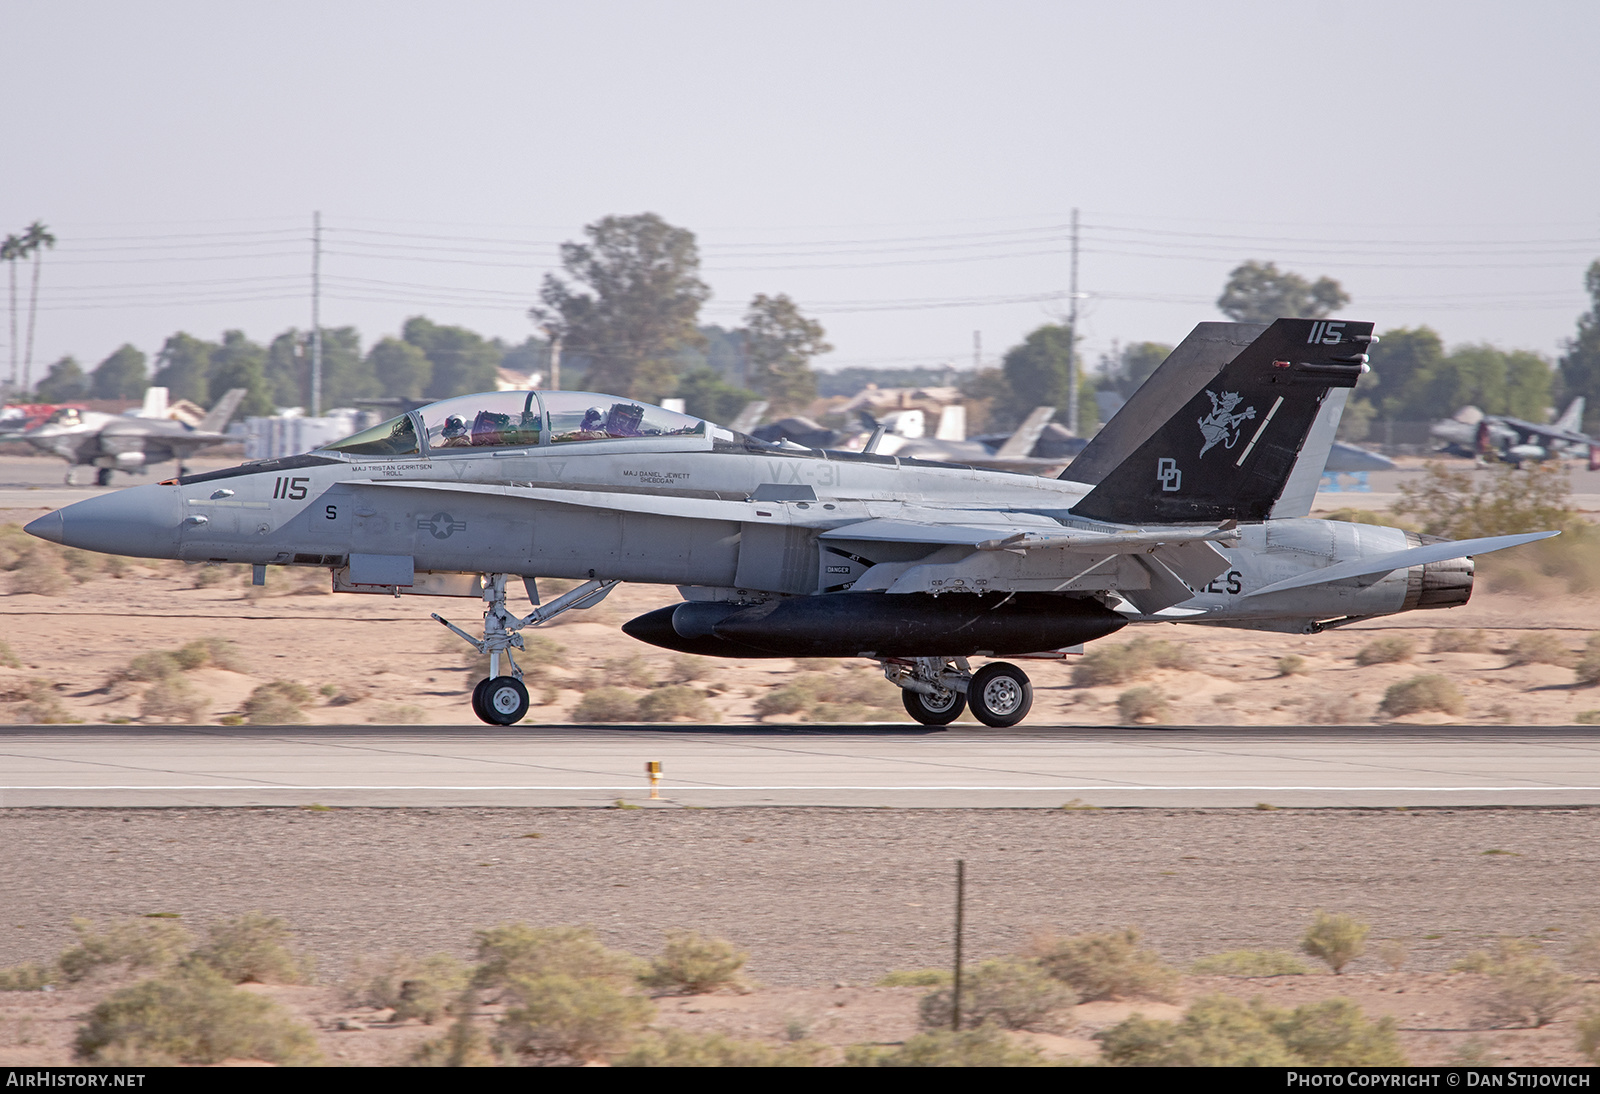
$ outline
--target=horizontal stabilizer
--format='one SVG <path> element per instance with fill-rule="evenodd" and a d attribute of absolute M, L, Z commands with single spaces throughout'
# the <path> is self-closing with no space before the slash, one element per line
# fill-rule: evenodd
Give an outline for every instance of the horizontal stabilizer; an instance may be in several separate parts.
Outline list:
<path fill-rule="evenodd" d="M 1245 594 L 1244 599 L 1257 596 L 1370 575 L 1384 574 L 1399 569 L 1488 553 L 1556 536 L 1560 531 L 1539 532 L 1444 542 L 1365 559 L 1358 559 L 1311 571 L 1264 587 Z"/>

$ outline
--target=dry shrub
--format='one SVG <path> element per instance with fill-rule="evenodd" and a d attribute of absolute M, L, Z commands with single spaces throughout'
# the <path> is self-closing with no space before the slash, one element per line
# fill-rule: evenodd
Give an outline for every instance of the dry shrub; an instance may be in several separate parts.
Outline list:
<path fill-rule="evenodd" d="M 285 920 L 258 912 L 250 912 L 241 916 L 215 923 L 208 928 L 208 943 L 194 952 L 194 958 L 204 963 L 232 983 L 256 982 L 297 984 L 309 982 L 312 964 L 308 956 L 296 954 L 289 946 L 290 930 Z"/>
<path fill-rule="evenodd" d="M 422 959 L 397 954 L 379 962 L 357 961 L 355 972 L 359 986 L 351 993 L 355 1002 L 378 1008 L 393 1008 L 395 1022 L 415 1018 L 430 1026 L 450 1012 L 468 986 L 471 972 L 463 962 L 449 954 L 439 953 Z"/>
<path fill-rule="evenodd" d="M 1508 665 L 1515 666 L 1533 664 L 1550 664 L 1564 667 L 1572 665 L 1575 659 L 1573 653 L 1556 636 L 1546 633 L 1536 633 L 1520 636 L 1508 652 Z"/>
<path fill-rule="evenodd" d="M 1600 974 L 1600 927 L 1591 927 L 1572 943 L 1570 953 L 1572 964 L 1580 970 L 1592 976 Z"/>
<path fill-rule="evenodd" d="M 188 671 L 209 666 L 242 674 L 248 671 L 236 646 L 232 641 L 214 635 L 194 640 L 172 652 L 171 656 L 182 670 Z"/>
<path fill-rule="evenodd" d="M 1310 969 L 1290 953 L 1283 951 L 1235 950 L 1201 958 L 1193 963 L 1190 971 L 1197 975 L 1218 975 L 1248 977 L 1262 977 L 1309 974 Z"/>
<path fill-rule="evenodd" d="M 951 984 L 953 977 L 950 969 L 923 968 L 925 969 L 893 970 L 877 981 L 875 986 L 884 987 L 939 987 Z"/>
<path fill-rule="evenodd" d="M 1088 651 L 1073 671 L 1073 686 L 1088 687 L 1121 684 L 1142 678 L 1159 669 L 1187 670 L 1194 666 L 1192 650 L 1183 643 L 1147 638 L 1138 638 L 1124 644 L 1101 644 Z"/>
<path fill-rule="evenodd" d="M 210 697 L 196 691 L 186 679 L 176 675 L 163 679 L 159 679 L 146 690 L 140 702 L 140 718 L 146 721 L 162 723 L 199 724 L 204 721 L 210 704 Z"/>
<path fill-rule="evenodd" d="M 1467 705 L 1457 686 L 1445 676 L 1425 673 L 1391 685 L 1386 691 L 1380 706 L 1383 712 L 1393 717 L 1428 711 L 1437 711 L 1456 716 L 1463 714 Z"/>
<path fill-rule="evenodd" d="M 607 679 L 621 681 L 630 687 L 646 688 L 654 686 L 656 682 L 656 666 L 647 658 L 638 654 L 631 654 L 626 656 L 608 659 L 602 663 L 601 668 L 603 674 Z"/>
<path fill-rule="evenodd" d="M 1363 705 L 1351 694 L 1343 692 L 1330 692 L 1311 698 L 1302 710 L 1302 716 L 1308 724 L 1348 725 L 1368 722 L 1368 716 Z"/>
<path fill-rule="evenodd" d="M 1600 1005 L 1591 1006 L 1577 1023 L 1578 1038 L 1576 1046 L 1579 1052 L 1593 1063 L 1600 1064 Z"/>
<path fill-rule="evenodd" d="M 226 566 L 221 564 L 205 563 L 193 568 L 192 587 L 198 589 L 209 588 L 238 578 L 243 567 L 232 565 Z"/>
<path fill-rule="evenodd" d="M 1387 939 L 1380 942 L 1378 948 L 1379 959 L 1387 965 L 1392 972 L 1399 972 L 1404 966 L 1409 954 L 1409 945 L 1402 939 Z"/>
<path fill-rule="evenodd" d="M 1574 978 L 1563 973 L 1549 956 L 1541 951 L 1537 943 L 1524 939 L 1500 939 L 1493 951 L 1477 951 L 1454 966 L 1452 970 L 1482 973 L 1489 977 L 1491 992 L 1483 1005 L 1495 1022 L 1538 1028 L 1549 1024 L 1572 1000 L 1577 989 Z"/>
<path fill-rule="evenodd" d="M 1562 593 L 1584 594 L 1600 588 L 1600 526 L 1582 520 L 1571 520 L 1561 536 L 1478 557 L 1476 563 L 1483 583 L 1490 591 L 1542 595 Z"/>
<path fill-rule="evenodd" d="M 1018 958 L 1001 958 L 985 961 L 972 969 L 963 971 L 961 1026 L 967 1030 L 989 1025 L 1005 1029 L 1051 1030 L 1058 1027 L 1060 1012 L 1076 1004 L 1078 997 L 1065 983 L 1051 975 L 1038 961 Z M 953 986 L 938 990 L 924 997 L 919 1006 L 919 1020 L 925 1029 L 949 1029 L 952 1023 Z"/>
<path fill-rule="evenodd" d="M 1227 995 L 1211 995 L 1196 1001 L 1178 1022 L 1155 1021 L 1138 1014 L 1112 1028 L 1095 1035 L 1108 1062 L 1124 1066 L 1311 1066 L 1316 1067 L 1403 1066 L 1406 1062 L 1397 1042 L 1395 1019 L 1386 1017 L 1373 1021 L 1365 1017 L 1357 1003 L 1341 998 L 1307 1004 L 1288 1010 L 1271 1006 L 1258 999 L 1248 1003 Z"/>
<path fill-rule="evenodd" d="M 1436 653 L 1466 652 L 1475 653 L 1487 653 L 1490 649 L 1485 631 L 1481 629 L 1468 630 L 1442 629 L 1434 633 L 1429 652 Z"/>
<path fill-rule="evenodd" d="M 703 678 L 711 668 L 711 661 L 707 658 L 691 655 L 678 655 L 671 660 L 665 678 L 666 682 L 673 684 L 687 684 Z"/>
<path fill-rule="evenodd" d="M 634 1040 L 654 1016 L 655 1008 L 648 999 L 630 993 L 605 979 L 556 974 L 512 979 L 505 988 L 510 1004 L 499 1023 L 495 1043 L 504 1051 L 529 1056 L 541 1061 L 583 1063 L 600 1060 L 621 1050 Z"/>
<path fill-rule="evenodd" d="M 701 994 L 715 991 L 721 988 L 742 986 L 741 971 L 748 958 L 747 954 L 725 939 L 705 937 L 696 932 L 680 930 L 669 932 L 663 953 L 652 961 L 649 969 L 640 979 L 648 987 L 688 994 Z"/>
<path fill-rule="evenodd" d="M 1401 500 L 1390 507 L 1393 514 L 1417 516 L 1425 533 L 1457 540 L 1565 528 L 1575 523 L 1567 503 L 1571 487 L 1567 472 L 1557 461 L 1523 468 L 1500 464 L 1486 469 L 1453 470 L 1441 463 L 1429 462 L 1422 477 L 1400 482 Z"/>
<path fill-rule="evenodd" d="M 463 1014 L 452 1026 L 445 1036 L 424 1041 L 411 1052 L 406 1061 L 410 1066 L 429 1067 L 483 1067 L 494 1066 L 502 1062 L 494 1054 L 484 1031 L 471 1023 L 467 1015 Z"/>
<path fill-rule="evenodd" d="M 1387 635 L 1378 638 L 1364 646 L 1355 656 L 1356 663 L 1361 666 L 1404 662 L 1410 660 L 1415 653 L 1416 643 L 1412 638 L 1404 635 Z"/>
<path fill-rule="evenodd" d="M 1277 660 L 1275 664 L 1279 677 L 1288 677 L 1305 673 L 1308 669 L 1306 659 L 1299 655 L 1291 654 Z"/>
<path fill-rule="evenodd" d="M 49 550 L 45 544 L 37 544 L 12 570 L 11 593 L 16 594 L 29 593 L 50 596 L 61 596 L 72 583 L 65 569 L 60 551 Z"/>
<path fill-rule="evenodd" d="M 511 923 L 476 931 L 475 938 L 478 968 L 474 975 L 474 985 L 481 988 L 501 987 L 515 978 L 533 978 L 549 975 L 609 979 L 621 985 L 631 982 L 638 973 L 639 961 L 631 955 L 609 949 L 600 942 L 592 928 L 567 926 L 534 928 L 521 923 Z"/>
<path fill-rule="evenodd" d="M 637 707 L 639 716 L 643 721 L 660 722 L 680 720 L 703 722 L 716 720 L 716 714 L 707 706 L 705 693 L 697 689 L 679 685 L 670 685 L 650 691 L 639 701 Z"/>
<path fill-rule="evenodd" d="M 635 722 L 641 719 L 639 700 L 624 688 L 607 686 L 593 689 L 585 694 L 572 712 L 572 720 L 576 722 L 609 723 Z"/>
<path fill-rule="evenodd" d="M 313 697 L 309 689 L 297 683 L 283 680 L 278 680 L 256 687 L 244 704 L 244 710 L 248 723 L 254 725 L 282 725 L 306 722 L 303 706 L 311 702 Z"/>
<path fill-rule="evenodd" d="M 1315 910 L 1313 924 L 1308 929 L 1301 942 L 1301 951 L 1324 962 L 1338 975 L 1348 963 L 1364 954 L 1366 937 L 1371 926 L 1345 914 L 1330 914 L 1319 908 Z"/>
<path fill-rule="evenodd" d="M 30 962 L 19 965 L 0 969 L 0 992 L 15 991 L 37 991 L 56 981 L 58 974 L 54 968 L 35 962 Z"/>
<path fill-rule="evenodd" d="M 56 964 L 67 983 L 77 983 L 99 970 L 119 965 L 130 971 L 144 969 L 160 970 L 170 968 L 189 952 L 194 938 L 181 924 L 165 919 L 127 919 L 110 923 L 98 932 L 93 921 L 75 917 L 70 921 L 77 938 L 76 944 L 63 951 Z"/>
<path fill-rule="evenodd" d="M 21 668 L 21 664 L 8 642 L 0 639 L 0 666 L 16 669 Z"/>
<path fill-rule="evenodd" d="M 285 1065 L 304 1065 L 320 1060 L 312 1033 L 269 1000 L 240 990 L 204 966 L 194 966 L 114 992 L 93 1010 L 77 1035 L 75 1049 L 80 1060 L 105 1065 L 215 1064 L 227 1059 L 250 1059 Z"/>
<path fill-rule="evenodd" d="M 26 560 L 40 541 L 24 532 L 19 524 L 0 524 L 0 570 L 13 571 Z"/>
<path fill-rule="evenodd" d="M 406 704 L 407 705 L 385 705 L 367 718 L 369 723 L 392 725 L 409 725 L 424 724 L 426 720 L 426 712 L 418 706 Z"/>
<path fill-rule="evenodd" d="M 819 694 L 824 693 L 827 686 L 827 677 L 816 673 L 806 673 L 781 686 L 770 689 L 760 696 L 755 705 L 755 713 L 759 719 L 774 715 L 807 714 L 817 702 Z"/>
<path fill-rule="evenodd" d="M 1155 950 L 1138 946 L 1142 934 L 1136 927 L 1126 927 L 1115 931 L 1040 939 L 1032 948 L 1042 967 L 1054 977 L 1072 986 L 1086 1001 L 1128 998 L 1144 998 L 1172 1001 L 1178 989 L 1178 973 L 1163 961 Z"/>
<path fill-rule="evenodd" d="M 808 1042 L 799 1042 L 777 1047 L 758 1042 L 732 1039 L 721 1033 L 694 1034 L 680 1030 L 669 1029 L 641 1039 L 613 1062 L 613 1066 L 630 1067 L 815 1067 L 825 1046 Z"/>
<path fill-rule="evenodd" d="M 1600 685 L 1600 633 L 1589 638 L 1581 658 L 1574 667 L 1576 681 L 1580 684 L 1586 686 Z"/>
<path fill-rule="evenodd" d="M 167 651 L 152 651 L 135 657 L 121 675 L 124 679 L 142 682 L 162 680 L 179 673 L 182 667 L 174 655 Z"/>
<path fill-rule="evenodd" d="M 14 724 L 65 724 L 78 721 L 70 716 L 56 692 L 56 686 L 40 677 L 12 682 L 0 698 L 0 700 L 21 704 L 12 712 Z"/>
<path fill-rule="evenodd" d="M 1170 708 L 1165 694 L 1159 687 L 1143 686 L 1126 690 L 1118 696 L 1117 703 L 1120 721 L 1124 724 L 1158 724 L 1167 722 Z"/>
<path fill-rule="evenodd" d="M 946 1030 L 924 1032 L 911 1038 L 895 1049 L 869 1044 L 852 1045 L 846 1049 L 844 1065 L 854 1067 L 1042 1067 L 1050 1064 L 1036 1046 L 1016 1044 L 992 1025 L 957 1032 Z"/>

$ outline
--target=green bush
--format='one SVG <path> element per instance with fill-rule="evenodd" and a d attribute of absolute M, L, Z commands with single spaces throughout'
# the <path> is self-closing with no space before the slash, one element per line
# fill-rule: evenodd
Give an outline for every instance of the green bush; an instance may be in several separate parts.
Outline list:
<path fill-rule="evenodd" d="M 876 982 L 876 986 L 885 987 L 940 987 L 950 985 L 953 979 L 951 970 L 945 969 L 924 968 L 907 970 L 892 970 Z"/>
<path fill-rule="evenodd" d="M 1193 963 L 1190 971 L 1198 975 L 1219 975 L 1249 977 L 1260 977 L 1309 974 L 1310 969 L 1291 954 L 1284 951 L 1236 950 L 1201 958 Z"/>
<path fill-rule="evenodd" d="M 596 688 L 587 692 L 573 710 L 571 719 L 576 722 L 601 723 L 635 722 L 640 720 L 640 702 L 629 692 L 619 687 L 607 686 Z"/>
<path fill-rule="evenodd" d="M 1190 648 L 1182 643 L 1146 638 L 1138 638 L 1124 644 L 1100 644 L 1088 651 L 1073 671 L 1073 686 L 1089 687 L 1121 684 L 1139 679 L 1159 669 L 1187 670 L 1193 667 L 1194 659 Z"/>
<path fill-rule="evenodd" d="M 1382 711 L 1392 717 L 1428 711 L 1438 711 L 1457 716 L 1465 712 L 1466 702 L 1454 683 L 1445 676 L 1434 674 L 1422 674 L 1389 686 L 1380 705 Z"/>
<path fill-rule="evenodd" d="M 845 1065 L 855 1067 L 1030 1067 L 1049 1066 L 1041 1052 L 1035 1047 L 1015 1044 L 991 1025 L 976 1029 L 956 1032 L 948 1030 L 926 1032 L 913 1037 L 897 1048 L 874 1045 L 853 1045 L 846 1050 Z"/>
<path fill-rule="evenodd" d="M 1579 1052 L 1593 1063 L 1600 1064 L 1600 1006 L 1593 1006 L 1577 1022 L 1578 1039 L 1576 1046 Z"/>
<path fill-rule="evenodd" d="M 822 1045 L 806 1042 L 795 1042 L 779 1047 L 769 1046 L 760 1042 L 736 1040 L 719 1033 L 695 1034 L 669 1029 L 642 1039 L 613 1061 L 613 1067 L 814 1067 L 824 1049 Z"/>
<path fill-rule="evenodd" d="M 313 695 L 309 689 L 297 683 L 280 679 L 256 687 L 244 704 L 246 719 L 251 725 L 282 725 L 302 723 L 307 720 L 302 708 L 313 701 Z"/>
<path fill-rule="evenodd" d="M 607 978 L 548 974 L 529 977 L 512 977 L 505 986 L 511 1002 L 499 1024 L 496 1042 L 504 1050 L 545 1060 L 558 1059 L 581 1063 L 601 1059 L 626 1047 L 654 1016 L 654 1008 L 648 999 L 626 992 Z"/>
<path fill-rule="evenodd" d="M 1522 939 L 1500 939 L 1492 951 L 1477 951 L 1453 967 L 1457 971 L 1479 972 L 1488 975 L 1492 992 L 1483 1003 L 1491 1018 L 1500 1023 L 1534 1027 L 1547 1026 L 1572 1000 L 1576 991 L 1575 979 L 1561 972 L 1549 956 L 1541 951 L 1537 943 Z"/>
<path fill-rule="evenodd" d="M 1132 926 L 1113 931 L 1042 939 L 1032 948 L 1044 969 L 1054 977 L 1068 984 L 1086 1001 L 1125 998 L 1147 998 L 1168 1001 L 1175 1000 L 1178 989 L 1178 974 L 1152 949 L 1139 947 L 1141 932 Z"/>
<path fill-rule="evenodd" d="M 0 969 L 0 991 L 37 991 L 56 981 L 58 973 L 54 968 L 37 963 L 23 963 L 25 964 Z"/>
<path fill-rule="evenodd" d="M 638 712 L 643 721 L 662 722 L 683 719 L 698 722 L 715 721 L 715 713 L 708 707 L 704 693 L 697 689 L 679 685 L 670 685 L 649 691 L 638 703 Z"/>
<path fill-rule="evenodd" d="M 188 953 L 193 943 L 193 936 L 180 924 L 170 920 L 137 918 L 111 922 L 98 932 L 93 921 L 74 917 L 70 922 L 77 939 L 76 944 L 63 951 L 56 963 L 67 983 L 78 983 L 98 970 L 120 965 L 131 971 L 145 969 L 160 970 L 170 968 Z"/>
<path fill-rule="evenodd" d="M 1371 929 L 1369 925 L 1344 914 L 1330 914 L 1319 908 L 1314 913 L 1315 918 L 1301 941 L 1301 950 L 1308 955 L 1323 961 L 1338 975 L 1349 962 L 1363 955 L 1365 951 L 1365 940 Z"/>
<path fill-rule="evenodd" d="M 1382 636 L 1368 643 L 1355 656 L 1356 664 L 1363 666 L 1403 662 L 1411 660 L 1415 652 L 1415 641 L 1408 636 L 1395 634 Z"/>
<path fill-rule="evenodd" d="M 1006 1029 L 1027 1029 L 1042 1030 L 1055 1028 L 1060 1012 L 1076 1003 L 1078 997 L 1068 986 L 1050 975 L 1037 961 L 1013 958 L 990 959 L 963 973 L 961 1026 L 967 1030 L 987 1024 Z M 920 1023 L 928 1029 L 949 1029 L 952 1023 L 953 987 L 938 990 L 924 997 L 919 1006 Z"/>
<path fill-rule="evenodd" d="M 1428 463 L 1421 479 L 1400 482 L 1401 500 L 1390 507 L 1393 514 L 1418 516 L 1424 533 L 1454 539 L 1466 539 L 1552 529 L 1563 529 L 1574 523 L 1572 511 L 1566 507 L 1571 486 L 1565 469 L 1552 462 L 1523 469 L 1501 464 L 1489 470 L 1452 470 L 1440 463 Z"/>
<path fill-rule="evenodd" d="M 689 994 L 707 993 L 726 987 L 736 987 L 742 984 L 741 971 L 749 956 L 725 939 L 705 937 L 694 931 L 669 931 L 663 954 L 652 961 L 649 970 L 640 978 L 646 986 Z"/>
<path fill-rule="evenodd" d="M 1334 999 L 1305 1005 L 1289 1011 L 1269 1006 L 1259 1000 L 1247 1003 L 1227 995 L 1210 995 L 1194 1002 L 1179 1022 L 1154 1021 L 1139 1014 L 1097 1035 L 1108 1063 L 1126 1066 L 1402 1066 L 1406 1063 L 1399 1049 L 1392 1017 L 1372 1022 L 1348 999 Z"/>
<path fill-rule="evenodd" d="M 1430 651 L 1434 653 L 1465 652 L 1482 653 L 1489 652 L 1489 646 L 1485 632 L 1481 629 L 1469 630 L 1444 629 L 1435 632 L 1433 636 Z"/>
<path fill-rule="evenodd" d="M 1559 638 L 1547 633 L 1536 633 L 1520 636 L 1508 652 L 1508 664 L 1514 666 L 1532 664 L 1549 664 L 1564 667 L 1571 666 L 1576 659 L 1573 654 Z"/>
<path fill-rule="evenodd" d="M 208 942 L 194 952 L 194 957 L 233 983 L 255 982 L 268 983 L 305 983 L 310 981 L 311 963 L 308 957 L 297 955 L 290 947 L 290 928 L 285 920 L 258 912 L 250 912 L 241 916 L 214 923 L 208 929 Z"/>
<path fill-rule="evenodd" d="M 431 1026 L 450 1011 L 469 985 L 470 971 L 463 962 L 449 954 L 438 953 L 421 959 L 405 955 L 395 955 L 379 963 L 359 961 L 356 970 L 359 986 L 353 994 L 358 1002 L 372 1007 L 393 1009 L 395 1022 L 415 1018 Z"/>
<path fill-rule="evenodd" d="M 1166 695 L 1158 686 L 1141 686 L 1123 691 L 1116 700 L 1121 724 L 1161 724 L 1167 721 L 1170 710 Z"/>
<path fill-rule="evenodd" d="M 477 967 L 473 980 L 474 985 L 483 988 L 498 988 L 517 978 L 528 979 L 549 975 L 608 979 L 621 986 L 631 983 L 639 971 L 640 963 L 631 955 L 609 949 L 599 941 L 592 928 L 568 926 L 534 928 L 522 923 L 509 923 L 475 932 Z"/>
<path fill-rule="evenodd" d="M 76 1054 L 86 1062 L 113 1066 L 190 1064 L 215 1064 L 227 1059 L 257 1059 L 284 1065 L 303 1065 L 318 1062 L 319 1057 L 311 1031 L 296 1022 L 270 1000 L 239 990 L 206 967 L 195 966 L 119 990 L 95 1007 L 76 1036 Z"/>

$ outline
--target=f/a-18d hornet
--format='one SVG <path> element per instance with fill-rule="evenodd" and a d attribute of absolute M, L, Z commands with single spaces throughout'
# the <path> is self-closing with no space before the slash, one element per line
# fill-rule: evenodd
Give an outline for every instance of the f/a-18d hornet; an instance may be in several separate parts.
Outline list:
<path fill-rule="evenodd" d="M 599 602 L 622 580 L 675 586 L 682 599 L 625 623 L 626 634 L 667 649 L 721 657 L 863 657 L 877 661 L 920 723 L 946 725 L 966 708 L 990 727 L 1017 725 L 1033 702 L 1028 675 L 1004 658 L 1060 650 L 1103 638 L 1128 624 L 1167 620 L 1305 634 L 1402 611 L 1466 604 L 1474 581 L 1471 556 L 1557 534 L 1548 532 L 1450 542 L 1384 527 L 1307 518 L 1347 394 L 1365 370 L 1372 323 L 1281 318 L 1270 327 L 1201 323 L 1057 480 L 883 455 L 775 445 L 631 399 L 567 391 L 517 391 L 464 396 L 421 407 L 313 453 L 173 479 L 87 499 L 32 522 L 26 530 L 49 541 L 115 554 L 252 565 L 258 583 L 271 565 L 328 567 L 335 591 L 480 597 L 486 607 L 481 637 L 435 617 L 490 658 L 490 674 L 474 689 L 473 712 L 492 725 L 520 722 L 530 705 L 512 650 L 524 648 L 520 631 Z M 536 578 L 577 579 L 582 584 L 541 603 Z M 520 576 L 533 609 L 525 616 L 508 607 L 508 583 Z"/>

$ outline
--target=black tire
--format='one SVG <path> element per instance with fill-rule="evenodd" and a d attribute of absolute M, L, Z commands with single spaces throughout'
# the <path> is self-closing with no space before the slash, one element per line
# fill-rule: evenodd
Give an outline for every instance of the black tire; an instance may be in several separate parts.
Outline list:
<path fill-rule="evenodd" d="M 949 691 L 950 701 L 941 703 L 933 697 L 908 689 L 902 689 L 902 698 L 905 709 L 912 718 L 924 725 L 944 726 L 954 721 L 966 709 L 966 700 L 959 692 Z"/>
<path fill-rule="evenodd" d="M 486 713 L 486 708 L 483 703 L 483 694 L 485 687 L 489 682 L 489 678 L 484 678 L 475 685 L 471 698 L 471 708 L 474 714 L 482 721 L 489 724 L 495 724 Z"/>
<path fill-rule="evenodd" d="M 1030 679 L 1022 670 L 1009 663 L 995 662 L 985 666 L 973 675 L 968 687 L 967 700 L 974 716 L 985 725 L 996 728 L 1006 728 L 1016 725 L 1024 719 L 1030 710 L 1033 696 Z"/>
<path fill-rule="evenodd" d="M 96 479 L 97 486 L 108 486 L 112 484 L 113 469 L 109 468 L 101 468 L 97 470 Z"/>
<path fill-rule="evenodd" d="M 511 676 L 500 676 L 486 681 L 482 687 L 478 704 L 481 708 L 480 717 L 490 724 L 505 726 L 514 725 L 525 717 L 530 707 L 530 700 L 527 690 L 519 680 Z"/>

